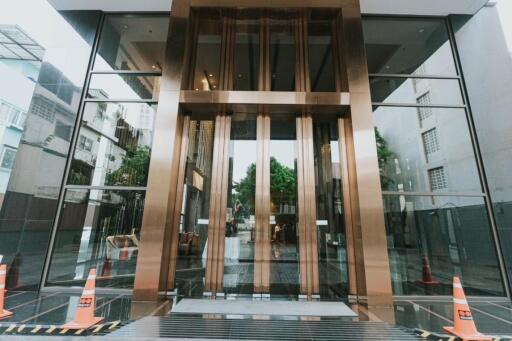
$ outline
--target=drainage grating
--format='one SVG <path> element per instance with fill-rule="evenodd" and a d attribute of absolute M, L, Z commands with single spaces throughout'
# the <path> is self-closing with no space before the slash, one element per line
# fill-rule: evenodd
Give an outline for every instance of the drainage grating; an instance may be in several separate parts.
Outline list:
<path fill-rule="evenodd" d="M 226 340 L 230 339 L 243 340 L 292 340 L 296 341 L 305 340 L 391 340 L 395 341 L 406 340 L 416 341 L 422 339 L 417 336 L 398 327 L 382 322 L 357 322 L 348 320 L 332 319 L 317 320 L 307 319 L 284 320 L 272 319 L 246 319 L 206 318 L 200 315 L 173 314 L 165 317 L 147 317 L 129 324 L 110 334 L 108 336 L 120 338 L 143 337 L 189 339 L 207 339 Z"/>

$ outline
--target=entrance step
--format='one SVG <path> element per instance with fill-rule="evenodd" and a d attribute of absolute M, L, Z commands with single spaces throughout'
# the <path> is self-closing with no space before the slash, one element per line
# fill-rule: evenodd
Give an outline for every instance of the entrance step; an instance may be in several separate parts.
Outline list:
<path fill-rule="evenodd" d="M 324 316 L 339 317 L 356 317 L 357 315 L 342 302 L 318 302 L 296 301 L 285 301 L 271 300 L 267 301 L 257 300 L 219 300 L 197 299 L 182 299 L 179 303 L 172 308 L 172 313 L 203 314 L 215 314 L 252 315 L 291 316 L 316 316 L 320 317 Z"/>
<path fill-rule="evenodd" d="M 329 340 L 361 341 L 366 340 L 416 341 L 421 339 L 412 333 L 389 324 L 382 322 L 361 322 L 330 318 L 325 319 L 297 318 L 293 320 L 276 318 L 263 320 L 245 318 L 237 319 L 215 318 L 208 318 L 197 315 L 177 314 L 171 314 L 170 316 L 160 317 L 146 317 L 127 325 L 104 337 L 109 338 L 115 337 L 124 340 L 129 340 L 139 338 L 165 338 L 185 340 L 198 339 L 207 340 L 278 340 L 282 341 Z"/>

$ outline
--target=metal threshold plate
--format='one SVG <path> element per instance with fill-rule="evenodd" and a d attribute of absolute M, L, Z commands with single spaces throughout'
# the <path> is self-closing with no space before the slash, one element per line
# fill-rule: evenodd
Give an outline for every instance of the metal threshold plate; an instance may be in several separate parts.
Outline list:
<path fill-rule="evenodd" d="M 290 301 L 264 301 L 242 300 L 220 300 L 198 299 L 182 299 L 179 303 L 172 308 L 171 313 L 202 314 L 251 315 L 308 316 L 319 316 L 356 317 L 357 315 L 342 302 L 312 302 Z"/>

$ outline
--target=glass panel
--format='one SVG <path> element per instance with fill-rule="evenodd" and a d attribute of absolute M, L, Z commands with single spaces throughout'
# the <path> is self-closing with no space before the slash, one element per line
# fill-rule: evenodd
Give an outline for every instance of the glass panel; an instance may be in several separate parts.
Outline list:
<path fill-rule="evenodd" d="M 179 240 L 176 276 L 176 281 L 180 295 L 191 296 L 202 296 L 204 291 L 204 284 L 207 250 L 206 246 L 208 234 L 210 194 L 214 136 L 214 120 L 199 120 L 191 119 L 189 130 L 189 142 L 186 163 L 185 178 L 183 184 L 183 200 L 179 232 Z"/>
<path fill-rule="evenodd" d="M 228 203 L 226 228 L 224 268 L 224 288 L 227 293 L 242 294 L 252 294 L 254 289 L 254 252 L 255 230 L 255 208 L 256 168 L 256 117 L 243 114 L 235 114 L 232 119 L 231 128 Z"/>
<path fill-rule="evenodd" d="M 463 283 L 466 295 L 501 296 L 505 295 L 492 236 L 483 197 L 436 197 L 396 195 L 384 196 L 384 204 L 390 266 L 394 295 L 452 295 L 452 276 L 460 276 Z"/>
<path fill-rule="evenodd" d="M 270 143 L 270 182 L 271 214 L 270 218 L 271 238 L 270 294 L 298 295 L 299 291 L 299 250 L 297 220 L 297 186 L 296 163 L 296 125 L 295 118 L 280 118 L 276 117 L 271 120 Z"/>
<path fill-rule="evenodd" d="M 308 38 L 309 60 L 309 68 L 311 91 L 316 91 L 325 92 L 336 91 L 335 74 L 333 60 L 332 33 L 332 24 L 330 20 L 312 20 L 309 21 L 308 28 Z"/>
<path fill-rule="evenodd" d="M 370 86 L 372 101 L 375 103 L 397 103 L 402 104 L 441 105 L 464 105 L 458 80 L 450 79 L 436 79 L 400 78 L 376 77 L 370 79 Z"/>
<path fill-rule="evenodd" d="M 218 11 L 212 10 L 210 11 L 202 10 L 199 17 L 198 31 L 194 72 L 194 76 L 192 88 L 196 90 L 209 91 L 218 89 L 220 78 L 220 62 L 222 43 L 222 22 Z"/>
<path fill-rule="evenodd" d="M 295 91 L 295 71 L 296 46 L 293 22 L 292 20 L 279 19 L 274 19 L 270 21 L 270 57 L 271 79 L 271 91 Z"/>
<path fill-rule="evenodd" d="M 153 126 L 156 110 L 156 105 L 150 105 L 142 103 L 122 103 L 88 102 L 85 106 L 78 140 L 74 155 L 68 180 L 68 184 L 76 185 L 109 186 L 146 186 L 151 150 Z"/>
<path fill-rule="evenodd" d="M 512 12 L 506 8 L 511 5 L 510 1 L 500 1 L 496 7 L 487 7 L 470 17 L 462 16 L 454 16 L 452 22 L 460 59 L 461 67 L 464 71 L 464 77 L 467 93 L 471 103 L 471 113 L 474 123 L 490 193 L 490 198 L 493 202 L 495 219 L 500 237 L 501 247 L 510 285 L 512 287 L 512 142 L 511 136 L 512 128 L 511 110 L 512 104 L 512 29 L 510 28 Z M 503 30 L 505 37 L 500 33 Z"/>
<path fill-rule="evenodd" d="M 129 191 L 95 190 L 79 189 L 81 190 L 67 190 L 56 237 L 55 245 L 47 285 L 55 285 L 74 286 L 83 285 L 91 268 L 97 269 L 96 286 L 102 287 L 133 288 L 133 283 L 139 243 L 145 195 L 144 191 Z"/>
<path fill-rule="evenodd" d="M 5 59 L 1 56 L 10 57 L 15 55 L 4 55 L 0 46 L 0 151 L 1 160 L 0 183 L 0 253 L 4 255 L 3 261 L 9 269 L 6 284 L 9 290 L 37 290 L 40 284 L 51 233 L 55 222 L 58 201 L 69 151 L 72 131 L 75 124 L 92 49 L 101 13 L 96 11 L 57 11 L 46 1 L 16 1 L 2 4 L 0 12 L 0 31 L 19 46 L 37 51 L 38 61 L 26 61 L 19 59 Z"/>
<path fill-rule="evenodd" d="M 108 15 L 105 19 L 102 30 L 97 55 L 95 61 L 94 69 L 99 70 L 129 70 L 160 71 L 164 63 L 164 56 L 169 24 L 169 16 L 140 16 Z"/>
<path fill-rule="evenodd" d="M 444 19 L 428 18 L 368 18 L 363 19 L 364 36 L 369 72 L 373 73 L 431 75 L 457 75 L 448 33 Z"/>
<path fill-rule="evenodd" d="M 437 191 L 442 192 L 482 192 L 468 125 L 464 109 L 393 107 L 381 107 L 374 108 L 374 120 L 382 189 L 390 191 L 402 191 L 425 192 Z M 442 167 L 442 173 L 433 171 Z M 436 177 L 441 182 L 433 182 Z"/>
<path fill-rule="evenodd" d="M 323 120 L 315 119 L 313 123 L 313 135 L 315 166 L 315 184 L 317 220 L 319 268 L 320 293 L 323 298 L 332 299 L 345 298 L 348 292 L 347 283 L 347 264 L 343 198 L 340 159 L 340 153 L 337 130 L 337 119 Z"/>
<path fill-rule="evenodd" d="M 87 95 L 87 98 L 98 99 L 158 99 L 160 82 L 161 77 L 157 76 L 147 76 L 125 75 L 119 74 L 115 75 L 109 74 L 92 74 L 90 84 Z"/>
<path fill-rule="evenodd" d="M 234 50 L 234 90 L 247 91 L 253 91 L 258 90 L 259 72 L 259 55 L 260 51 L 259 42 L 259 30 L 260 28 L 258 20 L 236 20 L 236 33 Z"/>

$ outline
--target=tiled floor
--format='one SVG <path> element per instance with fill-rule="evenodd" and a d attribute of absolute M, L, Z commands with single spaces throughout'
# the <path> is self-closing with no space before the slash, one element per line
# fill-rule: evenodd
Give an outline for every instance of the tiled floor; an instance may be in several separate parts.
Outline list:
<path fill-rule="evenodd" d="M 74 315 L 78 301 L 79 295 L 60 293 L 43 293 L 39 295 L 31 292 L 23 292 L 9 291 L 5 301 L 5 308 L 14 312 L 12 317 L 0 321 L 3 326 L 13 323 L 31 325 L 41 324 L 46 325 L 60 325 L 72 319 Z M 397 326 L 410 329 L 419 328 L 434 332 L 441 332 L 443 326 L 452 324 L 452 303 L 450 298 L 434 298 L 424 297 L 420 299 L 395 299 L 394 312 L 389 310 L 387 316 L 393 318 Z M 127 295 L 104 295 L 98 294 L 96 308 L 96 316 L 105 316 L 105 321 L 132 321 L 152 315 L 167 315 L 171 308 L 173 302 L 167 301 L 146 303 L 132 302 L 131 297 Z M 482 332 L 494 335 L 512 335 L 512 302 L 497 299 L 481 300 L 473 300 L 469 300 L 478 329 Z M 380 315 L 362 306 L 350 306 L 359 313 L 357 318 L 327 318 L 330 322 L 329 329 L 334 324 L 347 322 L 369 321 L 378 321 Z M 214 319 L 221 320 L 245 319 L 253 321 L 262 320 L 271 321 L 290 320 L 300 324 L 301 317 L 281 316 L 221 315 L 215 314 Z M 206 319 L 211 319 L 213 315 L 198 317 Z M 226 322 L 238 326 L 243 326 L 235 322 Z M 190 337 L 194 335 L 193 327 L 190 333 Z M 386 317 L 380 320 L 387 321 Z"/>

